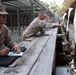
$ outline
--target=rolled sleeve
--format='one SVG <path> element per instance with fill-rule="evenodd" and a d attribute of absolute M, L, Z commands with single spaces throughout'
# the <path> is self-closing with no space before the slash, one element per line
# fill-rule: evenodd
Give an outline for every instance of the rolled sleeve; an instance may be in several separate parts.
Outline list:
<path fill-rule="evenodd" d="M 4 45 L 10 48 L 12 48 L 12 46 L 16 43 L 12 42 L 12 41 L 10 33 L 8 28 L 6 26 L 6 31 L 4 44 L 6 44 Z"/>
<path fill-rule="evenodd" d="M 39 24 L 40 27 L 45 28 L 46 27 L 46 23 L 42 21 L 40 21 Z"/>
<path fill-rule="evenodd" d="M 43 29 L 40 29 L 41 35 L 45 35 L 45 28 L 41 28 Z"/>

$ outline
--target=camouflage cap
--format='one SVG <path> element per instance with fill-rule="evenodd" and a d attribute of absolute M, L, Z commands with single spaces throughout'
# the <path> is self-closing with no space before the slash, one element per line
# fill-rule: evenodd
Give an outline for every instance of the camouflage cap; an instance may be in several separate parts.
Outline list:
<path fill-rule="evenodd" d="M 0 15 L 3 15 L 8 14 L 5 10 L 5 6 L 1 5 L 0 6 Z"/>

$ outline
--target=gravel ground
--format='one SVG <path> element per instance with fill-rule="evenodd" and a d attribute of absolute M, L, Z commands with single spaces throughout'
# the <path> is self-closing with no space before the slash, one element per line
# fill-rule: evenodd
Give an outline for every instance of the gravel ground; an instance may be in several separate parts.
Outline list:
<path fill-rule="evenodd" d="M 13 41 L 17 43 L 20 43 L 22 40 L 22 36 L 18 34 L 20 33 L 17 32 L 11 32 L 11 36 L 12 40 Z"/>

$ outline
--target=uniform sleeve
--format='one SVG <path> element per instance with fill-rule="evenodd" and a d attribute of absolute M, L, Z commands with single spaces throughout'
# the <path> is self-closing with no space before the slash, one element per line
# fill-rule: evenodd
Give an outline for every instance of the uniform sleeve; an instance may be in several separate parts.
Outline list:
<path fill-rule="evenodd" d="M 49 28 L 47 27 L 52 28 L 54 25 L 50 23 L 47 23 L 46 28 Z"/>
<path fill-rule="evenodd" d="M 45 20 L 44 19 L 43 23 L 47 29 L 49 26 L 49 28 L 53 28 L 54 24 L 50 23 Z"/>
<path fill-rule="evenodd" d="M 40 31 L 41 35 L 45 35 L 45 28 L 42 28 Z"/>
<path fill-rule="evenodd" d="M 46 27 L 46 22 L 40 20 L 38 26 L 44 28 Z"/>
<path fill-rule="evenodd" d="M 10 33 L 8 28 L 6 26 L 5 31 L 6 29 L 5 40 L 4 42 L 5 46 L 6 46 L 10 48 L 12 48 L 12 46 L 16 43 L 12 42 L 12 41 Z"/>

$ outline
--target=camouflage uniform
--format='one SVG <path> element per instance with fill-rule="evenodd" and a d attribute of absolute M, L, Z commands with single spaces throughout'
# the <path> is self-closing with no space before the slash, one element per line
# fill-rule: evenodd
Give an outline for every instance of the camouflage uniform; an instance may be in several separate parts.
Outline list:
<path fill-rule="evenodd" d="M 45 30 L 46 24 L 44 21 L 45 20 L 40 20 L 38 17 L 36 18 L 32 21 L 28 27 L 23 33 L 22 35 L 23 39 L 27 37 L 29 37 L 36 34 L 36 33 L 40 31 L 43 36 L 45 34 Z"/>
<path fill-rule="evenodd" d="M 10 34 L 9 30 L 6 25 L 1 25 L 0 28 L 0 50 L 6 47 L 11 48 L 14 44 L 11 40 Z"/>

